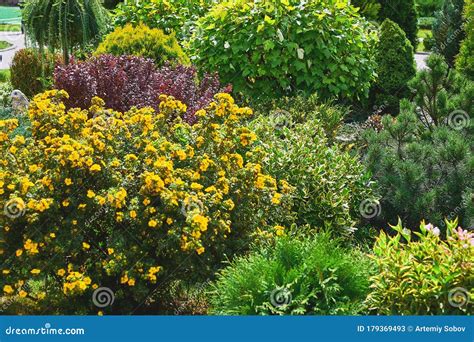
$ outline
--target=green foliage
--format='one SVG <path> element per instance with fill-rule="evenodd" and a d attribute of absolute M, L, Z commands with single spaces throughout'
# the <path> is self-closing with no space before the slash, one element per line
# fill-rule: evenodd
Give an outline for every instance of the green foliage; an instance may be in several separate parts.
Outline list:
<path fill-rule="evenodd" d="M 439 225 L 445 217 L 459 216 L 464 224 L 468 226 L 474 216 L 472 199 L 474 186 L 474 180 L 471 176 L 474 171 L 474 145 L 472 119 L 469 115 L 474 109 L 474 84 L 459 76 L 454 70 L 448 71 L 448 67 L 440 55 L 432 55 L 427 62 L 428 69 L 420 72 L 410 83 L 414 93 L 414 104 L 402 99 L 400 115 L 395 119 L 389 116 L 384 117 L 382 121 L 384 129 L 379 132 L 368 130 L 365 136 L 368 148 L 366 159 L 367 167 L 377 182 L 379 194 L 383 195 L 381 202 L 383 222 L 396 222 L 398 215 L 412 227 L 422 219 L 427 219 Z"/>
<path fill-rule="evenodd" d="M 8 82 L 4 82 L 6 83 L 0 83 L 0 109 L 5 109 L 3 108 L 11 107 L 11 94 L 13 90 L 12 85 Z"/>
<path fill-rule="evenodd" d="M 378 270 L 371 279 L 371 292 L 367 299 L 368 308 L 384 315 L 445 315 L 468 314 L 473 312 L 474 287 L 474 235 L 457 227 L 457 221 L 447 222 L 447 240 L 441 240 L 439 229 L 430 224 L 421 223 L 419 232 L 414 232 L 416 238 L 411 236 L 410 230 L 404 229 L 400 220 L 398 226 L 391 227 L 398 233 L 392 238 L 382 231 L 374 246 L 375 260 Z"/>
<path fill-rule="evenodd" d="M 443 0 L 415 0 L 416 8 L 419 15 L 425 17 L 432 17 L 437 10 L 441 9 L 441 8 L 443 4 Z"/>
<path fill-rule="evenodd" d="M 377 20 L 378 16 L 381 6 L 378 0 L 351 0 L 351 5 L 360 9 L 359 11 L 361 15 L 365 17 L 370 20 Z"/>
<path fill-rule="evenodd" d="M 161 66 L 168 62 L 187 64 L 189 61 L 173 34 L 169 35 L 165 34 L 162 30 L 156 29 L 151 29 L 145 25 L 141 24 L 135 27 L 130 24 L 128 24 L 123 27 L 118 27 L 112 32 L 107 35 L 97 49 L 95 54 L 104 54 L 109 53 L 117 56 L 124 55 L 134 55 L 153 59 L 157 66 Z"/>
<path fill-rule="evenodd" d="M 443 55 L 450 66 L 454 65 L 454 60 L 459 52 L 461 42 L 464 38 L 465 34 L 463 27 L 463 18 L 462 16 L 464 4 L 464 0 L 445 0 L 442 9 L 436 13 L 436 19 L 432 29 L 436 44 L 436 52 Z"/>
<path fill-rule="evenodd" d="M 427 63 L 428 69 L 418 72 L 416 76 L 409 84 L 415 94 L 414 100 L 419 111 L 422 122 L 428 128 L 433 125 L 439 125 L 445 123 L 456 125 L 456 122 L 451 122 L 456 111 L 460 111 L 466 122 L 460 122 L 467 124 L 474 110 L 474 83 L 466 79 L 454 70 L 448 70 L 448 67 L 442 56 L 434 54 L 428 58 Z"/>
<path fill-rule="evenodd" d="M 389 19 L 385 19 L 380 28 L 380 39 L 377 52 L 377 72 L 378 78 L 372 91 L 372 95 L 377 106 L 383 106 L 385 112 L 396 114 L 399 112 L 399 99 L 409 96 L 409 90 L 407 83 L 415 76 L 416 72 L 415 62 L 413 52 L 413 48 L 410 42 L 406 37 L 405 32 L 394 22 Z"/>
<path fill-rule="evenodd" d="M 16 52 L 12 61 L 10 72 L 11 72 L 11 82 L 14 89 L 20 90 L 29 98 L 45 90 L 51 82 L 55 64 L 60 60 L 50 53 L 46 53 L 42 56 L 37 49 L 28 48 L 30 49 L 22 49 Z"/>
<path fill-rule="evenodd" d="M 224 83 L 228 82 L 234 84 L 234 90 L 250 96 L 254 99 L 278 98 L 283 95 L 293 95 L 298 91 L 308 94 L 318 93 L 324 99 L 335 95 L 350 98 L 364 97 L 368 95 L 369 86 L 375 75 L 374 46 L 376 35 L 370 28 L 370 24 L 358 14 L 356 9 L 344 2 L 336 0 L 302 2 L 294 0 L 285 1 L 239 0 L 218 5 L 198 21 L 198 29 L 191 42 L 191 51 L 195 62 L 205 70 L 217 71 Z"/>
<path fill-rule="evenodd" d="M 69 61 L 69 57 L 76 47 L 82 47 L 98 40 L 100 36 L 106 29 L 108 14 L 102 5 L 100 0 L 32 0 L 26 2 L 22 14 L 28 36 L 39 45 L 41 50 L 46 46 L 50 49 L 61 49 L 63 53 L 63 59 L 67 64 Z"/>
<path fill-rule="evenodd" d="M 325 233 L 321 233 L 312 238 L 301 240 L 294 238 L 282 238 L 277 240 L 275 246 L 267 246 L 247 256 L 237 259 L 219 274 L 210 300 L 212 312 L 216 314 L 237 315 L 241 314 L 254 315 L 268 314 L 279 315 L 290 314 L 299 315 L 306 314 L 329 315 L 353 315 L 359 313 L 364 309 L 362 303 L 368 291 L 368 278 L 370 274 L 371 264 L 367 257 L 355 248 L 349 249 L 341 247 L 338 240 Z"/>
<path fill-rule="evenodd" d="M 474 81 L 474 53 L 473 55 L 474 47 L 474 0 L 466 0 L 465 11 L 464 15 L 465 21 L 465 27 L 466 37 L 462 43 L 460 53 L 457 58 L 457 62 L 456 67 L 465 75 L 473 81 Z"/>
<path fill-rule="evenodd" d="M 190 38 L 195 29 L 195 22 L 202 16 L 209 11 L 212 5 L 219 2 L 218 0 L 141 0 L 139 1 L 130 1 L 122 3 L 115 9 L 114 22 L 115 26 L 124 26 L 129 23 L 136 25 L 142 23 L 152 28 L 157 28 L 162 30 L 168 34 L 175 33 L 181 43 Z"/>
<path fill-rule="evenodd" d="M 388 18 L 398 24 L 405 32 L 413 47 L 417 47 L 417 14 L 414 0 L 380 0 L 381 6 L 380 19 L 383 20 Z"/>
<path fill-rule="evenodd" d="M 314 227 L 323 227 L 327 226 L 331 229 L 337 230 L 339 234 L 347 233 L 348 228 L 355 227 L 360 216 L 358 209 L 362 200 L 370 197 L 371 193 L 368 177 L 358 159 L 334 142 L 338 127 L 341 123 L 345 113 L 342 109 L 326 104 L 317 104 L 317 99 L 313 97 L 308 100 L 297 98 L 292 100 L 287 100 L 289 104 L 284 104 L 271 111 L 269 115 L 262 115 L 251 124 L 262 141 L 263 148 L 269 154 L 264 161 L 264 166 L 274 178 L 287 180 L 295 189 L 293 195 L 294 203 L 293 210 L 298 225 L 304 225 L 308 224 Z"/>

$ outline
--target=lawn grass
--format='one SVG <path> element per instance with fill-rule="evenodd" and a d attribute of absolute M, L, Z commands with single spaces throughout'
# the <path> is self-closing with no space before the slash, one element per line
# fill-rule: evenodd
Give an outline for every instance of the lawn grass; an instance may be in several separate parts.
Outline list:
<path fill-rule="evenodd" d="M 0 24 L 0 32 L 20 32 L 21 28 L 20 24 Z"/>
<path fill-rule="evenodd" d="M 10 79 L 10 70 L 8 69 L 2 69 L 4 70 L 0 70 L 0 83 Z"/>
<path fill-rule="evenodd" d="M 6 49 L 7 48 L 11 46 L 13 45 L 11 44 L 6 41 L 1 41 L 0 39 L 0 50 Z"/>
<path fill-rule="evenodd" d="M 424 38 L 422 39 L 428 38 L 431 34 L 431 30 L 427 29 L 420 29 L 419 31 L 418 29 L 418 33 L 417 37 L 420 38 Z M 417 47 L 416 51 L 419 52 L 426 52 L 425 45 L 424 47 L 423 41 L 420 41 Z"/>

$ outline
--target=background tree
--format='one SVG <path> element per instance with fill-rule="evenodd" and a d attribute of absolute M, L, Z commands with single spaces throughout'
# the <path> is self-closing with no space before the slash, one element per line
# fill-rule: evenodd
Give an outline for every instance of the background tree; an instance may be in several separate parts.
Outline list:
<path fill-rule="evenodd" d="M 377 69 L 378 79 L 372 91 L 372 97 L 377 106 L 383 106 L 385 112 L 393 114 L 398 114 L 399 110 L 399 103 L 400 99 L 409 95 L 409 90 L 407 84 L 415 75 L 416 71 L 413 48 L 404 31 L 396 23 L 389 19 L 385 19 L 380 28 L 380 39 L 376 56 L 377 62 Z"/>
<path fill-rule="evenodd" d="M 474 81 L 474 53 L 473 55 L 474 47 L 474 0 L 466 0 L 464 12 L 465 24 L 465 29 L 466 37 L 461 45 L 460 52 L 461 53 L 458 55 L 456 67 L 465 75 L 469 78 Z M 470 19 L 468 22 L 468 17 Z"/>
<path fill-rule="evenodd" d="M 465 35 L 463 27 L 463 16 L 464 0 L 445 0 L 442 9 L 436 13 L 436 19 L 433 25 L 433 34 L 435 41 L 435 51 L 444 56 L 447 62 L 451 67 L 454 63 L 454 59 L 459 52 L 461 41 L 464 39 Z"/>
<path fill-rule="evenodd" d="M 378 16 L 381 6 L 378 0 L 352 0 L 351 3 L 354 6 L 360 8 L 360 14 L 370 20 L 377 20 Z"/>
<path fill-rule="evenodd" d="M 108 15 L 100 0 L 30 0 L 25 5 L 23 12 L 23 17 L 28 37 L 38 45 L 41 51 L 46 47 L 52 50 L 58 49 L 62 50 L 64 62 L 68 64 L 70 55 L 76 47 L 83 47 L 97 40 L 106 28 Z"/>
<path fill-rule="evenodd" d="M 390 19 L 398 24 L 405 32 L 413 47 L 417 47 L 417 33 L 418 29 L 417 24 L 417 14 L 414 0 L 380 0 L 381 8 L 379 16 L 381 20 Z"/>

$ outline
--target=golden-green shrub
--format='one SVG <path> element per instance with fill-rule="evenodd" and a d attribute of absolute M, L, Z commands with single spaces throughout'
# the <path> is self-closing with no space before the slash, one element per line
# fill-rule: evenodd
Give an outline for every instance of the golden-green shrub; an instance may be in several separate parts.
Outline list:
<path fill-rule="evenodd" d="M 141 24 L 135 27 L 130 24 L 128 24 L 123 27 L 117 27 L 114 31 L 107 35 L 97 49 L 95 54 L 102 54 L 109 53 L 117 56 L 124 55 L 132 55 L 145 57 L 153 59 L 157 66 L 162 66 L 167 62 L 184 64 L 188 64 L 189 60 L 178 43 L 173 33 L 169 35 L 158 29 L 153 29 L 143 24 Z"/>
<path fill-rule="evenodd" d="M 374 247 L 375 261 L 379 271 L 371 278 L 372 290 L 367 300 L 370 309 L 384 315 L 447 315 L 472 313 L 474 294 L 474 275 L 472 271 L 474 264 L 474 234 L 460 228 L 456 220 L 451 222 L 447 221 L 447 236 L 445 240 L 440 237 L 441 230 L 431 224 L 421 223 L 419 232 L 414 232 L 412 237 L 410 230 L 403 228 L 401 222 L 392 228 L 398 233 L 394 236 L 390 236 L 382 231 L 377 239 Z"/>

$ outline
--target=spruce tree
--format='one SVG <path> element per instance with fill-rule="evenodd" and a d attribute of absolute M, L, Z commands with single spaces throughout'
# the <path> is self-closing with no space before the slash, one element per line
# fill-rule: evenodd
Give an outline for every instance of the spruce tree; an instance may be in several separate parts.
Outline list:
<path fill-rule="evenodd" d="M 459 52 L 461 42 L 464 38 L 465 35 L 463 25 L 463 16 L 464 0 L 445 0 L 442 9 L 436 13 L 436 19 L 433 25 L 433 36 L 435 40 L 435 51 L 444 56 L 447 62 L 451 66 L 453 66 L 455 58 Z"/>
<path fill-rule="evenodd" d="M 399 113 L 399 99 L 409 96 L 409 90 L 407 83 L 416 75 L 416 69 L 412 46 L 405 33 L 397 24 L 389 19 L 385 19 L 380 28 L 380 39 L 377 51 L 377 71 L 378 79 L 372 91 L 372 97 L 378 107 L 384 108 L 384 112 L 395 114 Z"/>

